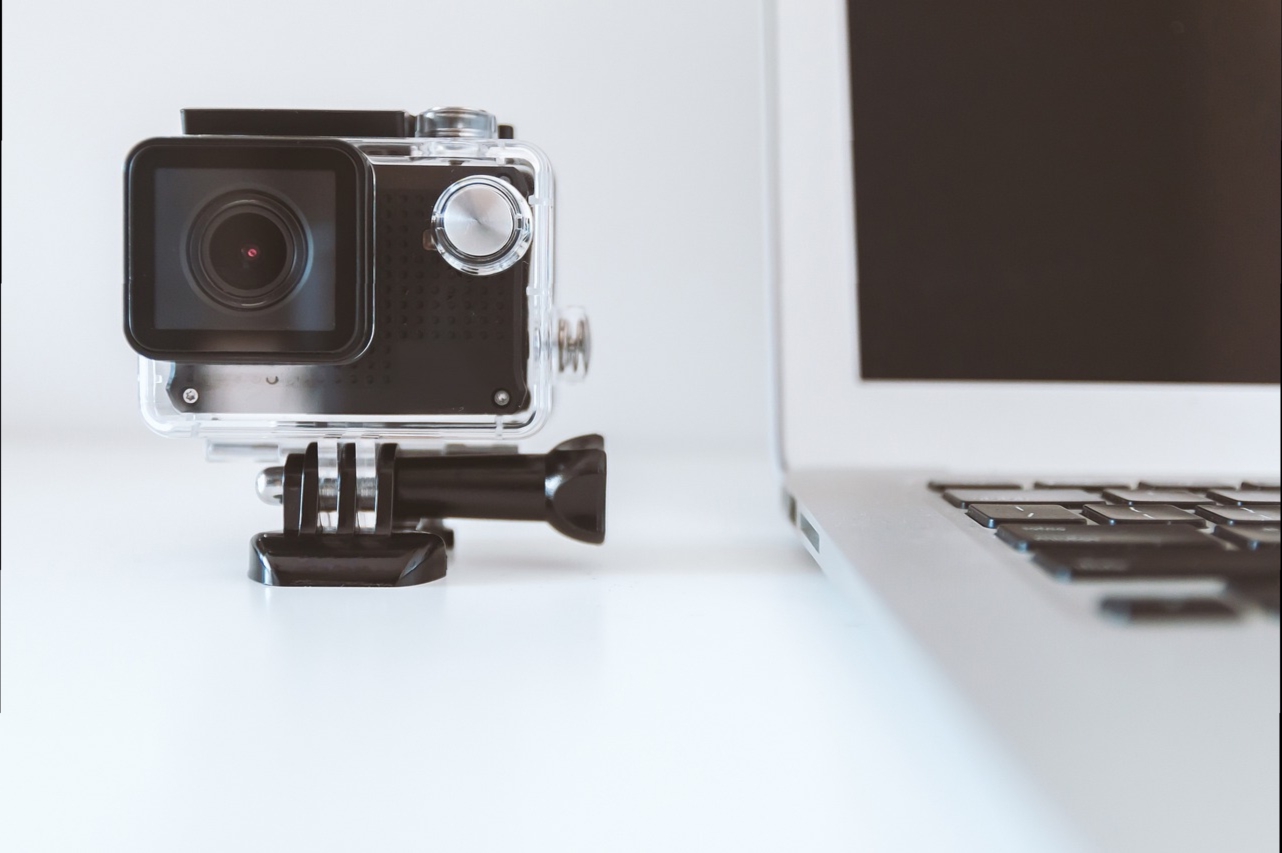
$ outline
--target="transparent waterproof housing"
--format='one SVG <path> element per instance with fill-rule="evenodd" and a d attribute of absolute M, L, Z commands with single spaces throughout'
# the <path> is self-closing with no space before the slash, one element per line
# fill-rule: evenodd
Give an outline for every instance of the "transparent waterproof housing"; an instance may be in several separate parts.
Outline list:
<path fill-rule="evenodd" d="M 168 436 L 201 437 L 219 444 L 293 444 L 314 440 L 487 441 L 527 437 L 540 428 L 551 410 L 558 332 L 553 301 L 553 174 L 547 158 L 533 145 L 504 138 L 345 138 L 325 140 L 359 155 L 356 208 L 352 235 L 342 223 L 345 200 L 331 201 L 332 177 L 320 166 L 294 171 L 268 159 L 313 143 L 237 138 L 220 161 L 204 153 L 222 145 L 219 136 L 193 136 L 141 145 L 126 171 L 129 197 L 127 331 L 141 353 L 151 340 L 205 340 L 199 353 L 139 358 L 141 412 L 151 429 Z M 342 347 L 320 353 L 289 342 L 318 340 L 349 321 L 354 330 Z M 242 358 L 237 347 L 281 353 L 278 364 L 252 353 Z M 346 299 L 348 249 L 355 255 L 351 302 Z M 274 264 L 260 275 L 257 264 Z"/>

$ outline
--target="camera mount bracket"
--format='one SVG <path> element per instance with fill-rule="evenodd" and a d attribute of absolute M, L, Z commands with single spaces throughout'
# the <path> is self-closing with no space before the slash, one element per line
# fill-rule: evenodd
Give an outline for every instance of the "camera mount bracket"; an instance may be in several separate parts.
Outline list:
<path fill-rule="evenodd" d="M 260 495 L 283 505 L 283 531 L 257 534 L 251 541 L 249 578 L 270 586 L 410 586 L 444 578 L 454 533 L 441 522 L 448 517 L 544 521 L 568 537 L 597 545 L 604 541 L 606 469 L 605 441 L 597 434 L 564 441 L 547 454 L 450 450 L 432 453 L 402 449 L 393 443 L 376 444 L 371 465 L 359 466 L 356 443 L 337 443 L 334 468 L 322 462 L 321 444 L 312 442 L 304 452 L 288 454 L 284 467 L 267 469 L 259 477 Z"/>

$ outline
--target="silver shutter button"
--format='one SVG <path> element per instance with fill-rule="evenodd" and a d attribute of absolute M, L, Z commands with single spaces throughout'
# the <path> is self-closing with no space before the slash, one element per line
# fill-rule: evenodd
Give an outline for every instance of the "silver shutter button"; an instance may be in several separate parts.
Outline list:
<path fill-rule="evenodd" d="M 477 275 L 489 275 L 508 269 L 522 258 L 529 246 L 531 234 L 531 214 L 527 202 L 506 181 L 486 175 L 475 175 L 460 180 L 449 186 L 437 201 L 433 211 L 432 224 L 435 248 L 449 264 L 464 272 Z"/>

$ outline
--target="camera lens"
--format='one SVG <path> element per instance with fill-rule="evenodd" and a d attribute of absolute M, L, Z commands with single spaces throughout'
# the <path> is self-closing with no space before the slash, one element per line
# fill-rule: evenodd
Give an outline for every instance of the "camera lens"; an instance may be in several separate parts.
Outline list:
<path fill-rule="evenodd" d="M 270 285 L 281 275 L 289 258 L 287 237 L 273 220 L 258 213 L 246 212 L 234 214 L 222 220 L 212 231 L 209 242 L 209 257 L 212 271 L 233 290 L 254 291 Z"/>
<path fill-rule="evenodd" d="M 301 279 L 306 264 L 307 244 L 304 230 L 298 217 L 282 200 L 264 194 L 247 192 L 222 196 L 207 205 L 197 217 L 190 236 L 189 259 L 193 277 L 202 291 L 218 303 L 237 309 L 259 309 L 278 302 L 292 292 Z"/>

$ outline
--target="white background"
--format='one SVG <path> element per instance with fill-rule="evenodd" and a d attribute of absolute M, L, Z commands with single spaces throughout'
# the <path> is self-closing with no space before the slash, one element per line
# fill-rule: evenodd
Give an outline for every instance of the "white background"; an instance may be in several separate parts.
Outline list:
<path fill-rule="evenodd" d="M 616 448 L 677 446 L 764 454 L 767 440 L 765 295 L 762 272 L 760 26 L 758 4 L 726 0 L 626 3 L 556 2 L 203 3 L 169 2 L 60 3 L 17 0 L 3 4 L 3 427 L 6 435 L 68 433 L 97 441 L 143 434 L 135 397 L 135 360 L 121 333 L 122 165 L 127 151 L 143 138 L 178 134 L 181 107 L 423 108 L 459 104 L 487 108 L 549 154 L 557 176 L 558 303 L 587 306 L 594 328 L 593 366 L 587 385 L 563 389 L 540 445 L 584 432 L 601 431 Z"/>

